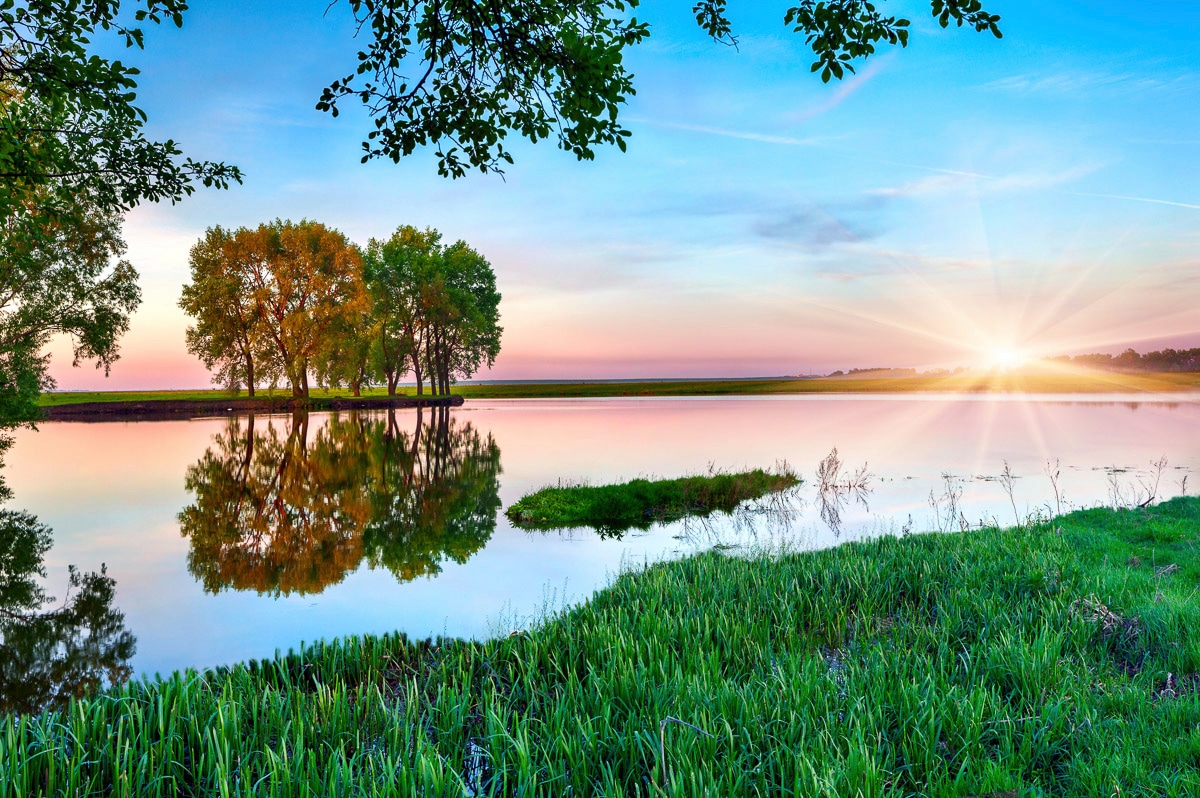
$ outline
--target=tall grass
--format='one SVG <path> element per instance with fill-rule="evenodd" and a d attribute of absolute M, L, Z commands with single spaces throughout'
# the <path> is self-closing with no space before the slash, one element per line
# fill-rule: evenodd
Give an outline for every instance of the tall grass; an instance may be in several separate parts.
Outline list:
<path fill-rule="evenodd" d="M 522 632 L 484 643 L 373 637 L 316 645 L 280 659 L 128 686 L 53 714 L 0 719 L 0 796 L 84 795 L 727 796 L 1200 796 L 1200 499 L 1181 498 L 1140 510 L 1091 510 L 1016 529 L 886 538 L 815 552 L 739 558 L 711 553 L 626 573 L 591 601 Z"/>
<path fill-rule="evenodd" d="M 592 527 L 604 534 L 616 534 L 632 528 L 647 528 L 654 522 L 690 516 L 704 516 L 718 511 L 731 512 L 744 502 L 760 498 L 768 494 L 786 491 L 799 485 L 801 480 L 787 464 L 780 464 L 774 472 L 758 469 L 736 473 L 720 472 L 666 480 L 635 479 L 624 483 L 598 486 L 580 485 L 562 485 L 546 487 L 523 497 L 504 511 L 512 522 L 526 528 Z"/>

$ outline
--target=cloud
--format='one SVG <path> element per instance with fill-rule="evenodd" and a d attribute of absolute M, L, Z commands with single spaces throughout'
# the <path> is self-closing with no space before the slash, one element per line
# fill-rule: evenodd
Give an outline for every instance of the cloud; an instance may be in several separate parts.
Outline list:
<path fill-rule="evenodd" d="M 792 122 L 805 122 L 822 115 L 836 108 L 870 82 L 884 67 L 891 60 L 891 56 L 882 56 L 868 62 L 858 73 L 838 82 L 837 88 L 826 98 L 821 102 L 809 108 L 791 113 L 786 117 Z"/>
<path fill-rule="evenodd" d="M 753 230 L 759 237 L 811 250 L 823 250 L 839 244 L 857 243 L 875 236 L 864 231 L 853 229 L 841 220 L 821 209 L 814 207 L 761 219 L 754 223 Z"/>
<path fill-rule="evenodd" d="M 801 138 L 758 133 L 759 132 L 734 130 L 697 125 L 648 119 L 631 119 L 630 121 L 643 123 L 663 127 L 683 130 L 717 136 L 788 146 L 817 146 L 828 141 L 826 138 L 814 137 Z"/>
<path fill-rule="evenodd" d="M 1168 89 L 1180 86 L 1184 79 L 1178 78 L 1168 81 L 1148 77 L 1131 72 L 1117 73 L 1100 70 L 1072 70 L 1068 69 L 1041 73 L 1013 75 L 983 84 L 983 88 L 1014 93 L 1092 96 L 1107 90 L 1126 92 L 1139 92 Z"/>
<path fill-rule="evenodd" d="M 1076 192 L 1077 195 L 1084 196 L 1146 203 L 1163 205 L 1195 210 L 1200 210 L 1200 204 L 1192 204 L 1160 199 L 1131 196 L 1083 192 Z"/>

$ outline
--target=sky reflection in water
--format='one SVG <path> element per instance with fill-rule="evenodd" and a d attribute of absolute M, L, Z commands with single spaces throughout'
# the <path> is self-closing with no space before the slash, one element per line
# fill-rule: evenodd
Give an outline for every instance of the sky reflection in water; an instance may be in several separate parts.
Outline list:
<path fill-rule="evenodd" d="M 780 543 L 812 548 L 864 536 L 941 528 L 995 519 L 1004 524 L 1057 505 L 1045 463 L 1060 460 L 1059 490 L 1064 509 L 1109 503 L 1115 487 L 1129 501 L 1154 478 L 1150 461 L 1168 458 L 1159 483 L 1160 498 L 1178 494 L 1184 479 L 1200 469 L 1200 403 L 1178 398 L 907 397 L 478 401 L 446 414 L 409 410 L 363 415 L 221 419 L 130 423 L 51 423 L 20 433 L 5 470 L 16 497 L 8 506 L 29 511 L 53 531 L 53 546 L 44 554 L 48 592 L 66 587 L 68 564 L 90 573 L 106 565 L 126 627 L 138 638 L 131 668 L 139 675 L 264 657 L 307 640 L 400 629 L 412 635 L 485 635 L 592 593 L 625 563 L 676 556 L 708 548 Z M 807 480 L 785 513 L 767 505 L 729 517 L 668 524 L 608 541 L 587 530 L 541 533 L 513 529 L 500 511 L 528 491 L 563 480 L 610 481 L 769 466 L 786 459 Z M 835 495 L 836 524 L 819 498 L 817 467 L 836 446 L 847 475 L 868 464 L 870 491 Z M 1006 460 L 1015 476 L 1012 502 L 998 479 Z"/>

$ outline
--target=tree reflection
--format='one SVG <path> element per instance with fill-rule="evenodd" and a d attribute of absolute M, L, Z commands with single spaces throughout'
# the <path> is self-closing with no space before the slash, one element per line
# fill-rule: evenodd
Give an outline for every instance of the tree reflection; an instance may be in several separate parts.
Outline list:
<path fill-rule="evenodd" d="M 59 608 L 46 607 L 55 600 L 47 595 L 39 583 L 45 576 L 43 557 L 51 545 L 51 531 L 27 513 L 5 510 L 0 511 L 0 710 L 23 713 L 64 706 L 71 698 L 90 694 L 105 684 L 119 684 L 131 676 L 130 660 L 135 652 L 136 639 L 124 625 L 124 615 L 112 606 L 116 585 L 102 567 L 100 573 L 83 573 L 70 568 L 67 595 Z"/>
<path fill-rule="evenodd" d="M 296 414 L 287 422 L 233 419 L 186 476 L 186 486 L 196 501 L 180 513 L 181 533 L 191 541 L 188 568 L 212 594 L 230 588 L 280 595 L 316 593 L 339 582 L 365 559 L 371 567 L 386 567 L 401 581 L 438 573 L 447 559 L 463 563 L 486 543 L 493 531 L 500 503 L 498 495 L 499 450 L 491 436 L 483 437 L 469 423 L 459 424 L 445 408 L 435 408 L 429 420 L 418 410 L 414 430 L 401 430 L 394 409 L 384 418 L 336 415 L 312 433 L 307 414 Z"/>

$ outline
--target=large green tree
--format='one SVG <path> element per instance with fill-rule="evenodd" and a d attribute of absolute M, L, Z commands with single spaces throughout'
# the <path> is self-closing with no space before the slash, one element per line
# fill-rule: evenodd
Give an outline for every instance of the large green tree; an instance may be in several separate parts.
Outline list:
<path fill-rule="evenodd" d="M 100 34 L 113 35 L 133 49 L 144 45 L 144 25 L 170 21 L 179 27 L 188 6 L 186 0 L 134 0 L 132 14 L 122 14 L 121 0 L 0 0 L 0 98 L 4 102 L 0 123 L 0 215 L 27 211 L 29 196 L 36 195 L 51 209 L 56 201 L 86 194 L 104 211 L 125 210 L 147 200 L 178 200 L 195 191 L 196 184 L 223 187 L 242 178 L 236 167 L 185 158 L 175 140 L 155 141 L 145 137 L 146 114 L 135 105 L 138 69 L 89 51 Z"/>
<path fill-rule="evenodd" d="M 143 47 L 144 25 L 169 20 L 179 25 L 188 4 L 182 0 L 135 0 L 122 12 L 120 0 L 0 0 L 0 426 L 9 427 L 33 415 L 37 393 L 49 386 L 43 347 L 54 334 L 65 333 L 73 339 L 76 363 L 93 359 L 106 369 L 117 356 L 118 342 L 139 299 L 134 269 L 122 261 L 121 214 L 143 201 L 180 200 L 201 185 L 224 187 L 242 178 L 236 167 L 185 158 L 174 140 L 155 141 L 145 137 L 146 114 L 135 105 L 137 69 L 90 52 L 101 35 L 115 36 L 129 47 Z"/>
<path fill-rule="evenodd" d="M 441 175 L 460 177 L 470 169 L 499 172 L 514 160 L 505 143 L 510 134 L 534 141 L 556 139 L 558 146 L 582 159 L 592 159 L 598 146 L 615 145 L 624 151 L 630 133 L 619 122 L 619 109 L 635 92 L 633 77 L 623 64 L 626 50 L 649 37 L 650 26 L 633 15 L 640 0 L 346 0 L 361 32 L 369 31 L 368 43 L 358 53 L 356 70 L 326 87 L 316 108 L 337 115 L 342 100 L 362 102 L 374 120 L 363 146 L 363 161 L 381 157 L 397 161 L 422 146 L 435 146 Z M 811 67 L 825 82 L 853 71 L 855 61 L 872 55 L 880 44 L 907 46 L 910 20 L 882 12 L 888 0 L 793 0 L 780 6 L 783 24 L 804 38 L 815 59 Z M 981 0 L 928 0 L 927 7 L 941 27 L 965 26 L 1000 37 L 999 17 L 984 10 Z M 714 40 L 736 46 L 738 42 L 724 0 L 697 0 L 692 11 L 699 26 Z"/>
<path fill-rule="evenodd" d="M 11 213 L 0 219 L 0 426 L 33 419 L 38 411 L 34 403 L 39 392 L 54 385 L 47 372 L 48 356 L 43 353 L 52 336 L 65 335 L 72 341 L 75 365 L 91 359 L 106 370 L 117 359 L 119 338 L 129 326 L 129 316 L 140 302 L 136 270 L 122 257 L 126 247 L 120 235 L 120 214 L 95 203 L 87 195 L 61 202 L 56 214 Z"/>
<path fill-rule="evenodd" d="M 422 339 L 425 329 L 420 286 L 434 270 L 434 263 L 441 254 L 440 234 L 431 229 L 420 230 L 412 226 L 401 226 L 387 240 L 371 239 L 364 252 L 364 274 L 373 305 L 373 315 L 376 320 L 373 365 L 387 387 L 389 395 L 395 395 L 398 380 L 412 368 L 420 393 L 424 384 L 425 372 L 419 353 L 423 350 Z"/>
<path fill-rule="evenodd" d="M 461 240 L 446 246 L 437 230 L 402 226 L 386 241 L 371 239 L 364 253 L 364 272 L 374 304 L 378 351 L 383 353 L 379 361 L 392 394 L 395 380 L 407 370 L 402 359 L 407 357 L 417 383 L 417 394 L 422 394 L 426 379 L 435 395 L 447 395 L 455 379 L 469 377 L 485 365 L 491 367 L 500 349 L 499 300 L 494 272 L 488 260 Z"/>
<path fill-rule="evenodd" d="M 483 366 L 491 367 L 500 351 L 499 301 L 501 297 L 496 287 L 495 275 L 490 264 L 482 255 L 462 241 L 458 241 L 442 250 L 422 290 L 426 325 L 423 354 L 435 394 L 448 395 L 455 379 L 470 377 Z"/>

